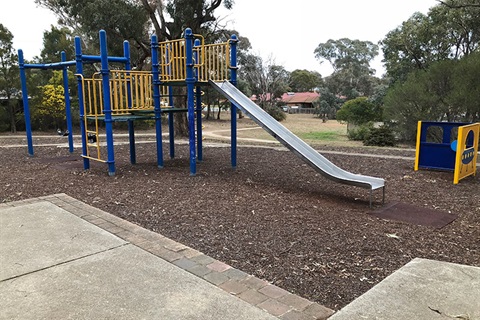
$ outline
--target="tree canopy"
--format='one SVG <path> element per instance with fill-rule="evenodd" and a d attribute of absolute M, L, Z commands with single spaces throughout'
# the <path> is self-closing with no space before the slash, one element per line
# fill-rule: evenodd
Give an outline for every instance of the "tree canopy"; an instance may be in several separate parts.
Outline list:
<path fill-rule="evenodd" d="M 306 70 L 301 70 L 297 69 L 290 73 L 289 86 L 292 92 L 304 92 L 311 91 L 316 88 L 322 86 L 323 82 L 322 76 L 317 72 L 313 72 Z"/>
<path fill-rule="evenodd" d="M 330 63 L 334 71 L 327 81 L 330 90 L 336 94 L 345 96 L 349 99 L 359 96 L 367 96 L 371 94 L 373 88 L 372 83 L 375 71 L 370 67 L 370 63 L 378 54 L 378 46 L 369 41 L 352 40 L 347 38 L 343 38 L 338 40 L 329 40 L 325 43 L 320 43 L 314 52 L 315 56 L 321 63 L 325 60 Z"/>
<path fill-rule="evenodd" d="M 384 39 L 380 42 L 384 56 L 385 67 L 388 75 L 393 81 L 400 80 L 405 80 L 409 72 L 419 69 L 425 69 L 434 62 L 444 60 L 456 60 L 475 51 L 479 47 L 480 33 L 480 8 L 472 7 L 461 7 L 461 5 L 472 4 L 473 0 L 448 0 L 443 2 L 448 5 L 438 5 L 431 8 L 427 15 L 420 13 L 415 13 L 399 27 L 389 32 Z M 454 8 L 450 6 L 460 6 Z"/>
<path fill-rule="evenodd" d="M 18 64 L 18 58 L 13 46 L 13 35 L 4 25 L 0 23 L 0 97 L 4 98 L 0 106 L 0 116 L 5 116 L 8 120 L 11 132 L 16 132 L 17 113 L 19 109 L 19 105 L 18 94 L 20 90 Z"/>

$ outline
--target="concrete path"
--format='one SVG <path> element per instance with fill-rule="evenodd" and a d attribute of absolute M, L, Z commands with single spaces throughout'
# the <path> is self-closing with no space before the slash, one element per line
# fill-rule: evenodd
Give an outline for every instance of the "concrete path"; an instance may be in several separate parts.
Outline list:
<path fill-rule="evenodd" d="M 346 320 L 359 319 L 392 320 L 416 319 L 443 320 L 451 319 L 464 320 L 480 320 L 480 268 L 476 267 L 431 260 L 416 258 L 398 270 L 331 317 L 330 320 Z"/>
<path fill-rule="evenodd" d="M 202 319 L 243 320 L 258 319 L 262 320 L 281 319 L 326 319 L 333 311 L 288 292 L 265 281 L 254 277 L 205 255 L 200 252 L 85 204 L 64 194 L 59 194 L 23 201 L 0 204 L 0 319 Z"/>

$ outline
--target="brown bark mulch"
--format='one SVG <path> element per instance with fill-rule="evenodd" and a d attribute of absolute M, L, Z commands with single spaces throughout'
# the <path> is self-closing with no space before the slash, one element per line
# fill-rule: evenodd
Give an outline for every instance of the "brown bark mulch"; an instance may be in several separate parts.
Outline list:
<path fill-rule="evenodd" d="M 230 169 L 230 148 L 204 148 L 204 162 L 199 163 L 197 176 L 189 177 L 188 146 L 177 146 L 177 159 L 165 160 L 165 167 L 161 170 L 156 167 L 154 144 L 139 144 L 137 148 L 137 165 L 129 165 L 128 146 L 116 146 L 117 173 L 109 178 L 105 164 L 93 163 L 90 171 L 83 171 L 78 149 L 71 157 L 66 148 L 50 147 L 37 147 L 33 159 L 27 156 L 26 148 L 0 148 L 0 202 L 12 201 L 58 193 L 65 193 L 82 201 L 164 235 L 251 274 L 269 281 L 287 290 L 336 310 L 347 304 L 415 257 L 420 257 L 476 266 L 480 266 L 480 177 L 470 177 L 453 186 L 453 174 L 448 172 L 413 171 L 413 161 L 352 156 L 347 154 L 328 154 L 324 155 L 341 168 L 357 173 L 381 177 L 387 180 L 386 203 L 396 201 L 458 215 L 457 219 L 440 229 L 378 218 L 368 214 L 381 206 L 381 192 L 375 192 L 375 208 L 370 209 L 368 204 L 369 190 L 338 184 L 324 178 L 289 152 L 260 148 L 239 147 L 237 170 Z M 358 153 L 365 151 L 346 148 L 344 152 Z"/>

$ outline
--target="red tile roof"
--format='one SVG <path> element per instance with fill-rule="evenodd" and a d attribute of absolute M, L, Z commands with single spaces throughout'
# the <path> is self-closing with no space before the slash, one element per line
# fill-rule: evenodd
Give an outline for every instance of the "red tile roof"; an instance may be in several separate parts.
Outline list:
<path fill-rule="evenodd" d="M 315 92 L 294 92 L 296 93 L 290 92 L 292 93 L 284 93 L 282 96 L 282 101 L 287 104 L 294 104 L 311 103 L 317 100 L 320 96 L 321 95 Z"/>

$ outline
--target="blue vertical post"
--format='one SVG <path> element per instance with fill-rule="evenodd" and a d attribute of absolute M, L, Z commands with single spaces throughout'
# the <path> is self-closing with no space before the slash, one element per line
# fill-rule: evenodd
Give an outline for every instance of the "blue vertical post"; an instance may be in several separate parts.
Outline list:
<path fill-rule="evenodd" d="M 77 78 L 78 96 L 79 103 L 80 125 L 82 144 L 82 152 L 84 169 L 87 170 L 90 168 L 90 159 L 86 158 L 87 154 L 87 136 L 85 124 L 85 103 L 83 93 L 82 77 L 78 76 Z M 76 68 L 76 73 L 82 75 L 83 75 L 83 63 L 82 58 L 81 39 L 77 36 L 75 39 L 75 46 Z"/>
<path fill-rule="evenodd" d="M 134 124 L 134 120 L 128 120 L 129 145 L 130 147 L 130 160 L 131 164 L 136 164 L 136 152 L 135 143 Z M 124 41 L 123 46 L 124 56 L 126 58 L 125 67 L 126 72 L 131 70 L 130 53 L 130 47 L 128 41 Z M 127 104 L 128 110 L 132 108 L 131 82 L 130 80 L 129 80 L 127 83 Z"/>
<path fill-rule="evenodd" d="M 175 156 L 175 145 L 174 140 L 175 140 L 174 117 L 174 112 L 168 112 L 168 117 L 169 139 L 169 149 L 170 159 L 173 159 Z M 171 52 L 170 51 L 171 45 L 166 47 L 165 53 L 165 57 L 167 68 L 167 74 L 170 75 L 172 74 Z M 174 109 L 173 87 L 168 85 L 168 89 L 169 105 Z"/>
<path fill-rule="evenodd" d="M 113 138 L 112 117 L 111 104 L 110 87 L 109 80 L 110 82 L 108 60 L 107 44 L 106 33 L 103 29 L 99 32 L 100 42 L 100 50 L 101 68 L 100 72 L 102 76 L 103 105 L 104 111 L 103 109 L 105 125 L 106 132 L 107 150 L 107 154 L 108 174 L 111 176 L 115 175 L 114 145 Z"/>
<path fill-rule="evenodd" d="M 203 137 L 202 130 L 202 91 L 200 86 L 197 86 L 195 91 L 196 95 L 196 123 L 197 131 L 196 129 L 197 136 L 196 134 L 197 140 L 197 157 L 198 161 L 202 161 L 203 159 L 202 141 Z"/>
<path fill-rule="evenodd" d="M 154 104 L 155 123 L 156 133 L 157 160 L 157 168 L 163 168 L 164 164 L 163 159 L 162 130 L 161 117 L 160 92 L 159 84 L 160 86 L 159 75 L 158 48 L 158 43 L 156 35 L 152 35 L 151 40 L 152 69 L 153 94 Z"/>
<path fill-rule="evenodd" d="M 235 105 L 231 102 L 231 160 L 232 168 L 236 168 L 237 164 L 237 109 Z M 237 84 L 237 46 L 238 40 L 236 35 L 232 35 L 230 41 L 230 81 L 235 87 Z"/>
<path fill-rule="evenodd" d="M 174 123 L 174 116 L 173 112 L 169 112 L 168 115 L 169 138 L 169 142 L 170 148 L 169 147 L 170 152 L 170 157 L 172 160 L 175 156 L 175 145 L 174 140 L 175 136 Z M 174 108 L 173 87 L 169 85 L 168 89 L 169 99 L 169 105 L 173 108 Z"/>
<path fill-rule="evenodd" d="M 72 127 L 71 108 L 70 93 L 68 79 L 68 75 L 67 66 L 63 66 L 62 68 L 64 93 L 65 105 L 66 118 L 68 134 L 69 152 L 73 153 L 74 150 L 73 145 L 73 131 Z M 61 60 L 62 62 L 66 62 L 66 55 L 65 51 L 61 51 Z"/>
<path fill-rule="evenodd" d="M 194 116 L 195 112 L 195 108 L 194 97 L 195 99 L 194 91 L 195 79 L 194 74 L 193 51 L 193 39 L 194 37 L 191 29 L 187 28 L 185 31 L 185 42 L 186 64 L 186 79 L 185 79 L 187 87 L 187 100 L 189 136 L 190 164 L 190 175 L 192 176 L 196 175 L 196 154 L 195 131 L 195 120 Z"/>
<path fill-rule="evenodd" d="M 31 157 L 34 155 L 33 144 L 30 115 L 28 96 L 25 68 L 23 52 L 20 48 L 18 51 L 19 67 L 21 83 L 22 96 L 23 100 L 23 104 L 25 123 L 28 149 L 28 153 Z"/>
<path fill-rule="evenodd" d="M 200 85 L 195 88 L 196 99 L 195 104 L 196 102 L 196 128 L 197 150 L 197 161 L 203 161 L 202 142 L 202 102 L 201 98 L 202 94 Z M 199 51 L 195 49 L 194 56 L 194 62 L 198 65 L 201 58 L 199 55 Z M 195 39 L 194 46 L 197 47 L 201 44 L 199 39 Z M 198 80 L 198 69 L 195 69 L 195 76 L 197 82 Z"/>

